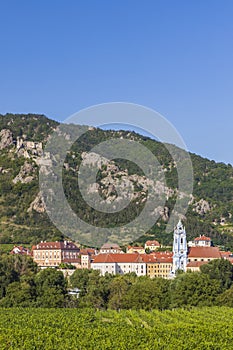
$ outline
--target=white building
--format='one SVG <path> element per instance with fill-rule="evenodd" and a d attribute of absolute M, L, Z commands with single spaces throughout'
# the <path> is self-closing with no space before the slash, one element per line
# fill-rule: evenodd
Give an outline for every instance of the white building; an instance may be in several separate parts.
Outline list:
<path fill-rule="evenodd" d="M 211 247 L 212 245 L 212 241 L 210 237 L 206 237 L 205 235 L 200 235 L 200 236 L 195 238 L 193 241 L 189 241 L 188 243 L 188 247 Z"/>
<path fill-rule="evenodd" d="M 146 275 L 146 264 L 140 255 L 136 253 L 131 253 L 133 254 L 127 253 L 128 254 L 122 253 L 114 253 L 110 254 L 100 254 L 96 256 L 91 264 L 91 268 L 95 270 L 99 270 L 102 276 L 107 273 L 116 274 L 125 274 L 135 272 L 137 276 L 141 276 Z"/>
<path fill-rule="evenodd" d="M 212 243 L 211 238 L 209 237 L 203 236 L 205 235 L 200 235 L 200 237 L 195 238 L 194 243 L 195 241 L 195 246 L 206 247 L 211 247 Z"/>

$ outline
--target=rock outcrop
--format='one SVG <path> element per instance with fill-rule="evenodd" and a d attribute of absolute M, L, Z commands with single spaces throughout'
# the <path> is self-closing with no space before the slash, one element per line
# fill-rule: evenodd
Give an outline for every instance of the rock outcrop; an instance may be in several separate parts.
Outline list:
<path fill-rule="evenodd" d="M 13 143 L 13 135 L 11 131 L 7 129 L 2 129 L 0 132 L 0 150 L 4 149 L 12 145 Z"/>
<path fill-rule="evenodd" d="M 32 212 L 32 210 L 33 210 L 39 213 L 44 213 L 45 211 L 45 205 L 42 197 L 41 192 L 39 192 L 35 199 L 33 201 L 30 205 L 30 206 L 27 211 L 28 212 Z"/>
<path fill-rule="evenodd" d="M 211 210 L 210 204 L 207 202 L 209 201 L 207 201 L 202 198 L 202 199 L 197 202 L 193 204 L 193 211 L 194 211 L 200 215 L 204 215 Z"/>
<path fill-rule="evenodd" d="M 29 183 L 34 179 L 35 175 L 35 166 L 32 164 L 26 161 L 21 167 L 19 174 L 13 179 L 13 183 L 15 184 L 18 182 L 25 183 Z"/>

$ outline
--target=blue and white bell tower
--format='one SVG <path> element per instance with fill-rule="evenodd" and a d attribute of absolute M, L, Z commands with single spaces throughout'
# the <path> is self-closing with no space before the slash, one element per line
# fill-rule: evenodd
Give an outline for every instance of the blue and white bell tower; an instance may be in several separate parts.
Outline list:
<path fill-rule="evenodd" d="M 174 230 L 173 252 L 173 264 L 172 273 L 175 274 L 177 270 L 181 270 L 185 272 L 186 272 L 187 260 L 187 247 L 186 232 L 180 220 L 179 221 L 177 225 Z"/>

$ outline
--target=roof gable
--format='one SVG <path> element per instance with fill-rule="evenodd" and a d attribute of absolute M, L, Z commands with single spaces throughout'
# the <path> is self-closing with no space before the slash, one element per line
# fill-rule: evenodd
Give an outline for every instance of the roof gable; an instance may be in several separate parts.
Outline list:
<path fill-rule="evenodd" d="M 209 237 L 204 236 L 206 235 L 202 235 L 199 237 L 197 237 L 193 240 L 198 241 L 211 241 L 211 238 Z"/>
<path fill-rule="evenodd" d="M 149 240 L 145 242 L 145 245 L 149 246 L 153 246 L 160 247 L 160 246 L 159 242 L 155 240 L 150 240 L 152 241 Z"/>

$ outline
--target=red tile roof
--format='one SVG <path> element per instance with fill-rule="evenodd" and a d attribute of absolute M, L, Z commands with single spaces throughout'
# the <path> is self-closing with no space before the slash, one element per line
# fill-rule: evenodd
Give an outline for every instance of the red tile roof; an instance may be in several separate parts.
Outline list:
<path fill-rule="evenodd" d="M 14 254 L 25 255 L 30 255 L 30 250 L 27 248 L 22 247 L 24 246 L 13 246 L 15 247 L 11 250 L 10 254 Z"/>
<path fill-rule="evenodd" d="M 187 265 L 187 267 L 199 267 L 204 264 L 206 264 L 209 262 L 205 261 L 191 261 L 193 262 L 189 262 Z"/>
<path fill-rule="evenodd" d="M 211 238 L 209 237 L 205 237 L 207 236 L 203 235 L 199 237 L 197 237 L 196 236 L 195 241 L 211 241 Z"/>
<path fill-rule="evenodd" d="M 224 258 L 229 258 L 232 254 L 232 252 L 228 251 L 220 251 L 221 257 Z"/>
<path fill-rule="evenodd" d="M 157 257 L 161 257 L 165 256 L 163 257 L 171 256 L 171 257 L 173 256 L 173 252 L 169 251 L 154 251 L 156 252 L 152 252 L 152 253 L 148 255 L 153 255 Z"/>
<path fill-rule="evenodd" d="M 96 250 L 92 248 L 84 248 L 80 250 L 80 254 L 83 255 L 96 255 Z"/>
<path fill-rule="evenodd" d="M 188 258 L 211 258 L 216 259 L 221 258 L 221 255 L 218 247 L 190 247 L 189 250 L 188 254 Z"/>
<path fill-rule="evenodd" d="M 145 242 L 147 243 L 144 243 L 148 246 L 153 246 L 160 247 L 160 243 L 159 242 L 155 240 L 153 240 L 149 241 L 151 240 Z"/>
<path fill-rule="evenodd" d="M 154 253 L 141 255 L 143 259 L 144 262 L 149 263 L 172 263 L 172 259 L 173 253 L 171 252 L 156 252 Z"/>
<path fill-rule="evenodd" d="M 96 263 L 142 263 L 140 262 L 149 263 L 172 263 L 172 252 L 159 252 L 159 254 L 148 254 L 128 253 L 124 253 L 110 254 L 112 253 L 104 254 L 100 254 L 95 257 L 94 258 L 93 262 Z"/>

